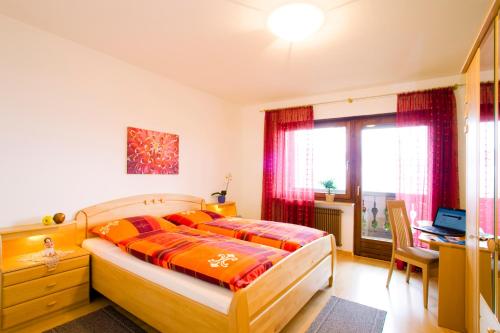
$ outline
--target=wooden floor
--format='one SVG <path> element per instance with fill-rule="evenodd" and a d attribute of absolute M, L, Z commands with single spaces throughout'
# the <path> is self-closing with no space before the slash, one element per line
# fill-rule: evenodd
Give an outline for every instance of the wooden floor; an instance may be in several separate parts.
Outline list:
<path fill-rule="evenodd" d="M 394 272 L 389 290 L 385 288 L 388 263 L 381 261 L 344 254 L 339 254 L 338 258 L 335 283 L 333 288 L 320 291 L 313 298 L 285 328 L 282 333 L 300 333 L 305 332 L 316 316 L 332 295 L 387 311 L 387 316 L 383 333 L 409 332 L 413 333 L 454 332 L 450 330 L 437 327 L 437 279 L 431 279 L 428 310 L 424 310 L 422 300 L 422 287 L 420 275 L 413 274 L 409 285 L 405 283 L 403 273 L 399 271 Z M 58 325 L 110 304 L 109 300 L 99 297 L 88 305 L 71 311 L 59 316 L 37 321 L 34 325 L 27 328 L 24 332 L 40 332 Z M 141 322 L 137 322 L 149 332 L 157 332 Z"/>
<path fill-rule="evenodd" d="M 313 298 L 287 326 L 282 332 L 287 333 L 305 332 L 316 316 L 326 303 L 331 295 L 362 304 L 387 311 L 387 315 L 383 333 L 400 333 L 407 332 L 416 333 L 455 332 L 437 326 L 437 278 L 431 278 L 430 283 L 428 311 L 423 308 L 423 295 L 421 279 L 421 275 L 413 273 L 409 284 L 405 283 L 405 274 L 401 271 L 394 271 L 389 289 L 385 287 L 389 262 L 382 261 L 361 257 L 357 257 L 345 254 L 338 254 L 336 277 L 333 289 L 318 292 Z"/>

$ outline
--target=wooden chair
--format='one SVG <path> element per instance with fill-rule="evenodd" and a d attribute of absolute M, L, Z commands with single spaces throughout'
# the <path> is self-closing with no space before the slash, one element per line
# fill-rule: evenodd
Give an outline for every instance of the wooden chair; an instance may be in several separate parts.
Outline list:
<path fill-rule="evenodd" d="M 422 269 L 423 295 L 424 308 L 427 309 L 428 297 L 429 271 L 432 265 L 437 264 L 439 259 L 439 252 L 413 246 L 413 238 L 410 223 L 407 214 L 405 204 L 403 200 L 387 200 L 387 207 L 391 229 L 393 242 L 391 262 L 386 285 L 388 289 L 391 278 L 395 261 L 397 259 L 407 263 L 406 278 L 406 282 L 409 283 L 411 266 L 416 266 Z"/>

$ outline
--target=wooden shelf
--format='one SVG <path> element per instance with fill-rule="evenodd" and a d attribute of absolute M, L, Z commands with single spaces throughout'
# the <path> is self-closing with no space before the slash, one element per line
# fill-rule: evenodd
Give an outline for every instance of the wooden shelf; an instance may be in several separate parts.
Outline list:
<path fill-rule="evenodd" d="M 0 235 L 4 235 L 8 234 L 17 233 L 28 231 L 32 231 L 37 232 L 37 231 L 46 230 L 57 229 L 63 227 L 74 225 L 77 223 L 74 221 L 68 221 L 70 222 L 66 222 L 59 224 L 52 224 L 48 225 L 38 224 L 22 225 L 10 227 L 2 228 L 0 228 Z"/>
<path fill-rule="evenodd" d="M 0 269 L 4 271 L 23 267 L 36 265 L 36 263 L 19 263 L 18 257 L 44 250 L 43 240 L 46 236 L 52 238 L 55 244 L 55 250 L 60 249 L 77 248 L 76 243 L 76 222 L 70 221 L 71 222 L 59 224 L 53 224 L 46 226 L 42 224 L 27 225 L 23 225 L 0 229 Z"/>
<path fill-rule="evenodd" d="M 59 224 L 44 225 L 42 224 L 22 225 L 4 228 L 0 228 L 0 236 L 3 240 L 15 238 L 29 237 L 29 236 L 47 233 L 53 233 L 58 231 L 62 229 L 72 228 L 76 228 L 76 221 L 70 221 Z"/>
<path fill-rule="evenodd" d="M 2 266 L 1 264 L 0 270 L 2 273 L 6 273 L 33 267 L 45 265 L 43 262 L 28 261 L 20 260 L 28 257 L 37 252 L 32 252 L 8 257 L 3 259 Z M 56 250 L 65 251 L 73 251 L 60 258 L 60 260 L 64 260 L 84 256 L 90 254 L 86 250 L 78 246 L 66 246 L 58 249 L 56 246 Z"/>
<path fill-rule="evenodd" d="M 221 203 L 207 203 L 205 209 L 211 211 L 218 213 L 225 216 L 231 217 L 238 216 L 237 211 L 236 204 L 235 202 L 227 201 L 229 202 Z"/>
<path fill-rule="evenodd" d="M 315 206 L 318 207 L 322 207 L 326 208 L 331 207 L 354 207 L 354 203 L 346 202 L 341 202 L 337 201 L 331 202 L 320 200 L 315 200 Z"/>

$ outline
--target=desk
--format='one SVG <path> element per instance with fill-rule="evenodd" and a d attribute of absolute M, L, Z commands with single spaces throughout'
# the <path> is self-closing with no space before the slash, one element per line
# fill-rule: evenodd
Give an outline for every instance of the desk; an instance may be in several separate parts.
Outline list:
<path fill-rule="evenodd" d="M 439 261 L 438 294 L 438 325 L 461 332 L 465 332 L 465 246 L 441 240 L 436 236 L 422 231 L 418 239 L 422 242 L 429 244 L 430 248 L 439 251 L 440 255 Z M 481 293 L 488 304 L 491 305 L 492 297 L 492 285 L 491 274 L 480 274 L 479 280 Z M 491 271 L 491 253 L 487 247 L 486 242 L 480 242 L 480 256 L 479 260 L 480 272 Z"/>

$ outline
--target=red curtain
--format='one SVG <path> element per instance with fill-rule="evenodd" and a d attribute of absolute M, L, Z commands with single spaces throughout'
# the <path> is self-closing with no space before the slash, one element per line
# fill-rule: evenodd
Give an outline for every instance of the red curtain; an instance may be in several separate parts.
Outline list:
<path fill-rule="evenodd" d="M 397 118 L 397 126 L 405 128 L 400 132 L 400 142 L 405 142 L 401 147 L 405 161 L 401 161 L 400 180 L 400 186 L 398 197 L 405 200 L 412 223 L 418 220 L 432 220 L 439 207 L 459 208 L 460 204 L 459 200 L 458 147 L 456 113 L 456 103 L 453 88 L 447 88 L 400 94 L 398 95 Z M 427 157 L 424 162 L 412 160 L 412 152 L 421 150 L 423 145 L 427 146 Z M 420 141 L 407 133 L 423 130 L 427 132 L 427 138 L 423 137 Z M 405 173 L 405 165 L 411 165 L 412 175 Z"/>
<path fill-rule="evenodd" d="M 312 173 L 312 133 L 308 132 L 314 128 L 313 106 L 305 106 L 271 111 L 266 112 L 265 118 L 263 175 L 262 210 L 262 219 L 310 226 L 314 226 L 314 195 Z M 301 146 L 295 144 L 296 135 L 300 132 L 301 136 Z M 296 162 L 300 159 L 300 163 Z"/>

